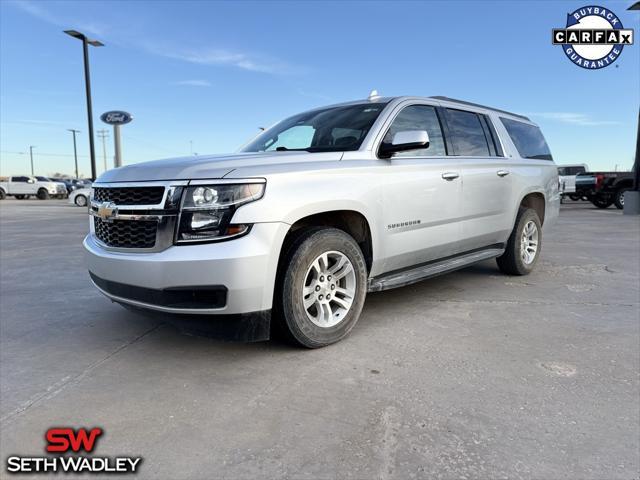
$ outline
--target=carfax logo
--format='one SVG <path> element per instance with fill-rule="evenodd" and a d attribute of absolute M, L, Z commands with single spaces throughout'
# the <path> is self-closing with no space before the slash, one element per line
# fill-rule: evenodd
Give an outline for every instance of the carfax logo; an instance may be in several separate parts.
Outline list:
<path fill-rule="evenodd" d="M 82 450 L 89 454 L 93 452 L 97 444 L 98 438 L 104 433 L 103 429 L 97 427 L 90 429 L 81 428 L 76 430 L 68 427 L 50 428 L 45 435 L 46 444 L 45 451 L 50 454 L 58 454 L 58 456 L 21 456 L 15 455 L 7 457 L 7 472 L 12 473 L 94 473 L 98 474 L 119 473 L 136 473 L 142 459 L 141 457 L 99 457 L 79 454 Z"/>
<path fill-rule="evenodd" d="M 575 64 L 586 69 L 599 69 L 611 65 L 620 55 L 624 46 L 633 44 L 633 29 L 624 29 L 620 19 L 609 9 L 598 6 L 584 6 L 567 15 L 566 29 L 553 29 L 553 36 L 552 41 L 554 45 L 561 45 L 567 57 Z"/>

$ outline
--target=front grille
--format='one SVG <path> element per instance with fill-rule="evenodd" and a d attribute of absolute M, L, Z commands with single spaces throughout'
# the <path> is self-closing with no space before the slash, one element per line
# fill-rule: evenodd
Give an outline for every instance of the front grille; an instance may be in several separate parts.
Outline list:
<path fill-rule="evenodd" d="M 97 217 L 94 217 L 94 228 L 96 237 L 107 246 L 123 248 L 151 248 L 155 246 L 158 224 L 156 221 L 138 221 L 114 220 L 111 224 Z"/>
<path fill-rule="evenodd" d="M 160 203 L 164 195 L 164 186 L 150 186 L 148 187 L 94 187 L 94 201 L 99 202 L 112 202 L 119 206 L 122 205 L 155 205 Z"/>

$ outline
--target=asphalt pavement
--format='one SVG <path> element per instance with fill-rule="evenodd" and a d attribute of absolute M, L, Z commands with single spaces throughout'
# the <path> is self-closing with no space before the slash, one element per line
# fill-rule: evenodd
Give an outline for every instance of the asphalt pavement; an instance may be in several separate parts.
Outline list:
<path fill-rule="evenodd" d="M 89 226 L 86 211 L 62 201 L 6 200 L 0 202 L 0 441 L 3 479 L 8 455 L 43 456 L 45 431 L 52 426 L 101 427 L 105 430 L 95 454 L 141 456 L 140 478 L 315 479 L 509 478 L 632 479 L 640 477 L 640 217 L 624 216 L 616 209 L 598 210 L 584 203 L 564 205 L 557 228 L 545 233 L 541 260 L 534 274 L 524 277 L 503 276 L 491 261 L 398 290 L 369 294 L 359 323 L 345 341 L 312 352 L 274 341 L 252 344 L 233 344 L 181 333 L 174 328 L 129 312 L 100 295 L 89 282 L 81 242 Z"/>

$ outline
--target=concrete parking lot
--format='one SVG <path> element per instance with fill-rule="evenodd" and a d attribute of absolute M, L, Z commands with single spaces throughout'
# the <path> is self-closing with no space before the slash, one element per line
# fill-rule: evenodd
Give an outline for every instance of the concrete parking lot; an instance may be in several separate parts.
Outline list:
<path fill-rule="evenodd" d="M 184 334 L 173 328 L 133 314 L 103 298 L 88 282 L 81 243 L 88 224 L 86 211 L 59 201 L 4 201 L 0 203 L 1 264 L 0 419 L 2 463 L 9 454 L 41 456 L 44 452 L 44 433 L 50 426 L 101 426 L 106 431 L 97 448 L 99 456 L 120 454 L 145 457 L 139 473 L 142 478 L 298 478 L 302 479 L 521 478 L 631 479 L 640 476 L 640 220 L 614 209 L 598 210 L 587 204 L 564 205 L 558 227 L 546 235 L 541 262 L 530 277 L 510 277 L 500 274 L 493 261 L 401 289 L 369 295 L 360 321 L 346 341 L 320 350 L 300 350 L 278 342 L 231 344 Z"/>

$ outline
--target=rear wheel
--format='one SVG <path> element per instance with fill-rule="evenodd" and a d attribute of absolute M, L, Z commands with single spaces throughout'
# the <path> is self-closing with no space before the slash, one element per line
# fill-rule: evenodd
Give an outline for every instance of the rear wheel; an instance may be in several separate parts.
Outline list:
<path fill-rule="evenodd" d="M 581 200 L 581 196 L 577 194 L 570 194 L 569 197 L 572 201 L 577 201 Z"/>
<path fill-rule="evenodd" d="M 624 209 L 624 196 L 627 191 L 631 190 L 630 186 L 625 188 L 623 187 L 616 191 L 614 199 L 614 203 L 617 209 Z"/>
<path fill-rule="evenodd" d="M 83 207 L 87 205 L 87 198 L 83 195 L 77 195 L 74 200 L 74 203 L 78 206 Z"/>
<path fill-rule="evenodd" d="M 521 207 L 516 218 L 515 226 L 508 240 L 504 254 L 496 259 L 498 266 L 503 273 L 514 275 L 527 275 L 533 270 L 538 260 L 540 254 L 542 243 L 542 232 L 540 220 L 535 210 L 529 208 Z"/>
<path fill-rule="evenodd" d="M 46 189 L 40 189 L 37 194 L 37 198 L 41 200 L 47 200 L 51 197 Z"/>
<path fill-rule="evenodd" d="M 613 204 L 613 200 L 612 200 L 607 197 L 595 197 L 591 199 L 591 203 L 598 208 L 602 209 L 606 209 L 607 208 Z"/>
<path fill-rule="evenodd" d="M 0 189 L 0 200 L 4 200 L 6 198 L 6 194 L 5 194 L 4 190 Z"/>
<path fill-rule="evenodd" d="M 337 342 L 346 336 L 356 324 L 365 300 L 367 284 L 367 270 L 365 260 L 360 248 L 353 238 L 344 232 L 334 228 L 318 228 L 308 230 L 298 235 L 288 248 L 283 258 L 283 264 L 280 272 L 281 284 L 275 300 L 278 304 L 276 321 L 280 321 L 281 328 L 288 337 L 303 346 L 310 348 L 318 348 Z"/>

